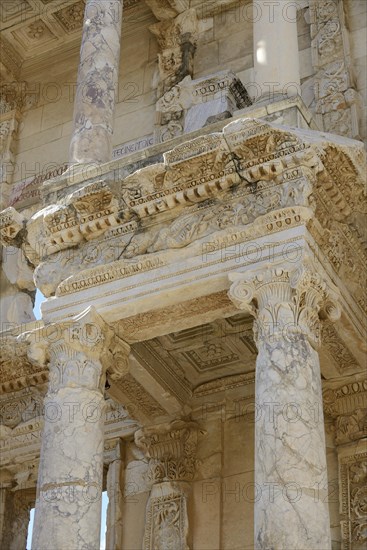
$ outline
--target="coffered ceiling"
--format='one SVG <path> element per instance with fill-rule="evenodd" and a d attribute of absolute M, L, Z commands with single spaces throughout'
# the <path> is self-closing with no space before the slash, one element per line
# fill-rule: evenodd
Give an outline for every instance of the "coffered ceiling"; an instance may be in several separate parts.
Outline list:
<path fill-rule="evenodd" d="M 29 66 L 43 58 L 50 64 L 50 54 L 62 55 L 62 52 L 74 47 L 79 48 L 80 46 L 85 0 L 2 0 L 0 4 L 1 58 L 2 77 L 8 80 L 19 79 L 23 68 Z M 152 18 L 152 13 L 143 0 L 124 0 L 124 32 L 130 34 L 137 31 L 140 26 Z"/>

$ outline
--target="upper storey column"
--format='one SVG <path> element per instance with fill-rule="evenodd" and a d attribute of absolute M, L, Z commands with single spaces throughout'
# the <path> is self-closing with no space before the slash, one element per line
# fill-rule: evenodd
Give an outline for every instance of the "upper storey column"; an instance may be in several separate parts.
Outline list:
<path fill-rule="evenodd" d="M 258 100 L 271 100 L 281 95 L 291 97 L 300 94 L 300 74 L 297 29 L 297 8 L 295 0 L 254 0 L 254 12 L 253 16 L 254 24 L 254 60 L 255 80 L 258 92 Z"/>
<path fill-rule="evenodd" d="M 69 158 L 70 164 L 103 163 L 111 160 L 112 150 L 113 118 L 117 89 L 119 66 L 123 0 L 86 0 L 81 50 L 74 110 L 74 127 L 70 147 Z"/>

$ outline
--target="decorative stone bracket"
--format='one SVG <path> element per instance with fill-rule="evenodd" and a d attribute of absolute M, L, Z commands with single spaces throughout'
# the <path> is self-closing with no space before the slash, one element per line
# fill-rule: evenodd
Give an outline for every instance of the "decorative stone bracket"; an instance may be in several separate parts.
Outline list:
<path fill-rule="evenodd" d="M 195 9 L 188 9 L 173 19 L 166 19 L 150 27 L 151 32 L 156 36 L 160 50 L 158 58 L 160 77 L 160 89 L 157 94 L 161 95 L 188 75 L 192 76 L 193 72 L 193 62 L 198 34 L 198 22 Z"/>
<path fill-rule="evenodd" d="M 26 219 L 20 214 L 12 207 L 9 207 L 0 213 L 0 233 L 1 241 L 4 246 L 9 245 L 14 246 L 18 239 L 17 238 L 20 232 L 24 229 Z"/>

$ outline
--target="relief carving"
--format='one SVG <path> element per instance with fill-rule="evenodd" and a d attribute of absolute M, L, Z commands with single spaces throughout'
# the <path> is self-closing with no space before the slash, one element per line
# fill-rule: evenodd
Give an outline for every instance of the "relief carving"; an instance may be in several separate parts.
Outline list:
<path fill-rule="evenodd" d="M 187 506 L 190 490 L 190 482 L 194 477 L 197 464 L 196 455 L 197 446 L 199 439 L 205 432 L 201 430 L 197 423 L 180 420 L 176 420 L 169 423 L 142 428 L 135 433 L 135 444 L 142 449 L 149 461 L 148 479 L 152 484 L 151 494 L 148 501 L 144 541 L 144 550 L 153 550 L 157 548 L 166 548 L 172 550 L 188 550 L 188 537 L 189 531 Z"/>
<path fill-rule="evenodd" d="M 343 2 L 339 0 L 311 0 L 310 5 L 311 22 L 312 52 L 313 65 L 316 71 L 315 86 L 316 112 L 323 114 L 326 131 L 358 139 L 358 96 L 352 86 L 349 39 L 345 21 Z"/>
<path fill-rule="evenodd" d="M 188 529 L 187 505 L 185 496 L 179 493 L 173 493 L 167 495 L 151 498 L 148 505 L 143 550 L 165 549 L 170 550 L 188 550 L 187 539 Z"/>
<path fill-rule="evenodd" d="M 353 447 L 351 447 L 349 456 L 345 453 L 339 456 L 340 486 L 340 510 L 342 519 L 341 523 L 342 533 L 342 546 L 343 550 L 363 550 L 367 541 L 367 496 L 366 492 L 367 472 L 367 456 L 366 452 L 360 452 Z"/>
<path fill-rule="evenodd" d="M 193 72 L 193 62 L 198 34 L 198 23 L 195 9 L 188 9 L 178 15 L 175 19 L 165 20 L 158 23 L 150 27 L 151 32 L 156 36 L 160 50 L 158 58 L 160 77 L 160 84 L 158 92 L 160 96 L 182 80 L 188 75 L 192 76 Z"/>

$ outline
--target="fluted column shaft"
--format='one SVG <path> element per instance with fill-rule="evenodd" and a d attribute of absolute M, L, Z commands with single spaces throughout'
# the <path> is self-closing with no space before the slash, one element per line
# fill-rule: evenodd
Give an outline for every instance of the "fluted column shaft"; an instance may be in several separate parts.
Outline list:
<path fill-rule="evenodd" d="M 300 73 L 297 28 L 297 9 L 296 2 L 288 0 L 271 1 L 267 0 L 255 0 L 254 5 L 254 12 L 253 16 L 254 24 L 254 61 L 255 81 L 257 89 L 257 99 L 273 100 L 280 96 L 290 97 L 300 94 Z"/>
<path fill-rule="evenodd" d="M 123 0 L 87 0 L 86 2 L 77 86 L 74 108 L 74 126 L 69 155 L 70 164 L 104 163 L 110 161 L 112 157 L 112 140 L 114 111 L 117 93 L 120 53 L 120 44 Z"/>
<path fill-rule="evenodd" d="M 262 274 L 246 276 L 241 274 L 232 286 L 229 295 L 238 306 L 251 312 L 255 317 L 254 329 L 258 352 L 256 367 L 255 470 L 256 495 L 255 504 L 255 545 L 258 550 L 326 550 L 331 547 L 329 514 L 327 500 L 327 473 L 320 368 L 318 353 L 314 348 L 319 342 L 319 310 L 324 306 L 331 315 L 335 311 L 328 301 L 326 286 L 318 276 L 306 271 L 293 272 L 283 269 L 268 269 Z"/>

